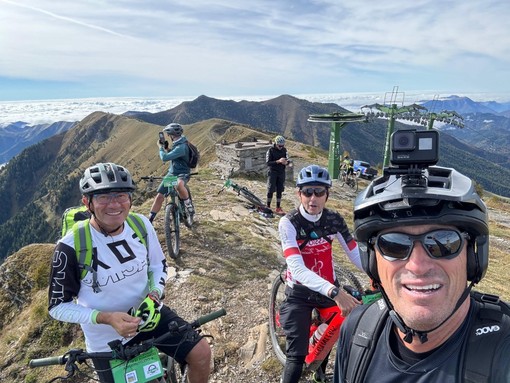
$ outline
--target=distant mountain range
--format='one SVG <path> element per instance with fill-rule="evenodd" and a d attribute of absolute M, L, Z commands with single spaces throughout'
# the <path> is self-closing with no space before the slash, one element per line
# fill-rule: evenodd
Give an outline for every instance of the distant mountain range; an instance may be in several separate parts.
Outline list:
<path fill-rule="evenodd" d="M 177 121 L 186 124 L 210 118 L 221 118 L 247 124 L 256 128 L 280 133 L 304 142 L 326 148 L 329 144 L 329 126 L 325 124 L 305 124 L 309 113 L 326 113 L 347 111 L 339 105 L 332 103 L 311 102 L 301 106 L 302 99 L 284 95 L 267 101 L 242 101 L 222 100 L 201 96 L 192 101 L 186 101 L 171 109 L 155 113 L 128 111 L 123 114 L 134 117 L 144 121 L 163 126 L 170 121 Z M 476 102 L 467 97 L 451 96 L 440 100 L 423 100 L 418 102 L 433 112 L 452 110 L 464 116 L 466 128 L 461 130 L 437 125 L 438 130 L 449 129 L 448 133 L 465 143 L 490 152 L 508 154 L 510 149 L 508 135 L 510 120 L 510 102 L 502 103 L 491 101 Z M 76 122 L 61 121 L 48 124 L 30 125 L 24 122 L 16 122 L 8 124 L 0 124 L 0 164 L 5 163 L 25 148 L 53 135 L 71 128 Z M 378 151 L 375 156 L 364 156 L 364 158 L 376 164 L 382 161 Z M 489 159 L 499 164 L 509 161 L 504 159 L 493 158 Z M 350 151 L 355 149 L 348 146 L 344 149 Z M 345 127 L 349 130 L 353 129 L 350 124 Z M 386 122 L 382 121 L 381 128 L 386 126 Z M 355 151 L 353 155 L 362 155 Z"/>
<path fill-rule="evenodd" d="M 439 112 L 445 110 L 452 110 L 462 115 L 481 113 L 486 114 L 500 114 L 510 118 L 510 102 L 500 103 L 494 101 L 476 102 L 467 97 L 461 97 L 453 95 L 452 96 L 438 100 L 426 100 L 420 101 L 417 103 L 425 107 L 431 112 Z"/>
<path fill-rule="evenodd" d="M 20 121 L 0 126 L 0 164 L 4 164 L 24 149 L 54 135 L 65 131 L 74 126 L 77 122 L 70 122 L 62 121 L 49 124 L 40 124 L 31 126 L 24 122 Z"/>
<path fill-rule="evenodd" d="M 120 163 L 129 168 L 136 176 L 165 173 L 166 169 L 158 159 L 154 146 L 160 126 L 177 120 L 185 125 L 185 133 L 200 149 L 203 155 L 201 169 L 216 159 L 215 144 L 226 138 L 230 142 L 251 137 L 273 138 L 277 134 L 283 134 L 287 139 L 301 144 L 304 152 L 312 147 L 328 150 L 330 135 L 330 123 L 308 123 L 308 114 L 321 114 L 346 111 L 336 104 L 314 103 L 286 95 L 262 102 L 238 102 L 219 100 L 203 96 L 164 112 L 150 114 L 133 112 L 122 115 L 100 112 L 94 112 L 71 127 L 61 124 L 62 131 L 21 151 L 0 172 L 0 259 L 27 244 L 35 242 L 54 242 L 58 236 L 60 216 L 65 208 L 79 203 L 78 180 L 84 169 L 97 162 L 111 161 Z M 510 131 L 504 117 L 491 114 L 491 120 L 501 118 L 496 129 L 480 127 L 477 133 L 495 146 L 483 148 L 473 146 L 467 140 L 481 142 L 480 136 L 476 137 L 473 128 L 452 130 L 445 126 L 441 128 L 439 165 L 456 168 L 475 180 L 483 189 L 510 198 L 510 165 L 507 144 L 501 145 L 509 142 Z M 341 131 L 341 149 L 357 159 L 361 159 L 377 165 L 382 162 L 387 123 L 385 119 L 376 119 L 363 123 L 347 123 Z M 467 126 L 472 123 L 489 124 L 488 120 L 478 120 L 478 113 L 467 120 Z M 398 121 L 395 128 L 410 128 Z M 461 142 L 453 135 L 464 134 Z"/>

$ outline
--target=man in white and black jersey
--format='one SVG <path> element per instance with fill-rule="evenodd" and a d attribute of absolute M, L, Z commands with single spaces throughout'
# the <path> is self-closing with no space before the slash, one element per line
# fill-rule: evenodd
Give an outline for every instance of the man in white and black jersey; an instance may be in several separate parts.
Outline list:
<path fill-rule="evenodd" d="M 167 278 L 167 268 L 166 261 L 155 231 L 147 218 L 138 214 L 130 213 L 132 196 L 135 186 L 128 169 L 112 163 L 99 163 L 87 169 L 80 181 L 80 190 L 83 195 L 82 201 L 92 215 L 87 228 L 91 237 L 92 259 L 90 271 L 83 276 L 83 266 L 78 259 L 74 239 L 75 233 L 73 229 L 57 243 L 52 260 L 49 293 L 49 313 L 55 319 L 66 322 L 79 323 L 84 331 L 87 351 L 92 352 L 110 351 L 108 342 L 119 339 L 122 343 L 132 343 L 157 336 L 168 331 L 168 322 L 186 323 L 178 315 L 160 302 Z M 195 333 L 187 340 L 180 342 L 186 334 L 170 338 L 167 345 L 158 348 L 176 359 L 189 364 L 189 382 L 206 383 L 209 375 L 211 352 L 207 341 Z M 101 382 L 114 382 L 108 360 L 93 360 Z M 135 230 L 125 221 L 132 216 L 139 220 L 140 225 L 145 225 L 146 237 L 142 242 Z M 140 317 L 130 315 L 131 308 L 150 307 L 149 319 L 142 321 Z"/>
<path fill-rule="evenodd" d="M 286 362 L 282 376 L 281 383 L 297 383 L 301 376 L 304 361 L 308 351 L 312 309 L 316 307 L 330 307 L 338 304 L 343 316 L 347 316 L 359 303 L 356 299 L 341 289 L 336 283 L 332 250 L 332 243 L 336 238 L 351 261 L 362 271 L 357 243 L 352 237 L 342 216 L 338 213 L 325 208 L 332 182 L 327 170 L 317 165 L 310 165 L 300 171 L 297 181 L 297 193 L 300 200 L 300 206 L 281 218 L 279 224 L 279 231 L 283 252 L 287 266 L 287 277 L 286 298 L 280 309 L 280 320 L 286 335 Z M 326 357 L 323 367 L 327 363 Z"/>

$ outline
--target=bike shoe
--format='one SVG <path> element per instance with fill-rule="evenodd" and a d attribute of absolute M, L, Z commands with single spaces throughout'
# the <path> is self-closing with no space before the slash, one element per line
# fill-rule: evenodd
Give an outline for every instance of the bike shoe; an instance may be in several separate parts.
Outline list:
<path fill-rule="evenodd" d="M 191 203 L 188 205 L 185 204 L 185 207 L 188 215 L 193 216 L 195 213 L 194 207 Z"/>
<path fill-rule="evenodd" d="M 275 213 L 279 215 L 285 215 L 285 213 L 282 208 L 279 207 L 275 209 Z"/>

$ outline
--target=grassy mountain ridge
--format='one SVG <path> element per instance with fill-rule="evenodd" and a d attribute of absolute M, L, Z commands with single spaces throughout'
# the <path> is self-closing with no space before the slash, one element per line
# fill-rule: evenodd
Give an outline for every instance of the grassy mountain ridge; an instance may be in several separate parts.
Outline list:
<path fill-rule="evenodd" d="M 66 208 L 80 203 L 80 195 L 78 187 L 79 179 L 87 167 L 99 162 L 115 162 L 126 166 L 136 180 L 145 175 L 164 175 L 169 167 L 160 161 L 156 142 L 160 127 L 127 117 L 95 111 L 67 132 L 52 137 L 24 151 L 12 160 L 0 173 L 0 197 L 8 202 L 1 207 L 0 216 L 0 261 L 23 246 L 35 242 L 53 242 L 58 238 L 61 215 Z M 230 138 L 229 131 L 234 131 L 233 137 L 243 137 L 256 136 L 269 139 L 270 135 L 250 129 L 246 126 L 216 119 L 185 126 L 185 134 L 200 148 L 202 155 L 201 164 L 215 160 L 215 143 L 220 141 L 225 136 Z"/>

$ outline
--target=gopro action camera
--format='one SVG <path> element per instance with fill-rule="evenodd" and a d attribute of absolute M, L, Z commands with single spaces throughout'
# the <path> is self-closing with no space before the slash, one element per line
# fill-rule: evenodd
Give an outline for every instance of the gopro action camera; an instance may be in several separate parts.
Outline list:
<path fill-rule="evenodd" d="M 402 167 L 409 167 L 414 165 L 420 168 L 425 168 L 431 165 L 435 165 L 439 161 L 438 138 L 438 132 L 434 130 L 419 131 L 415 130 L 398 130 L 393 133 L 391 139 L 391 157 L 390 161 L 392 165 L 396 165 Z"/>

